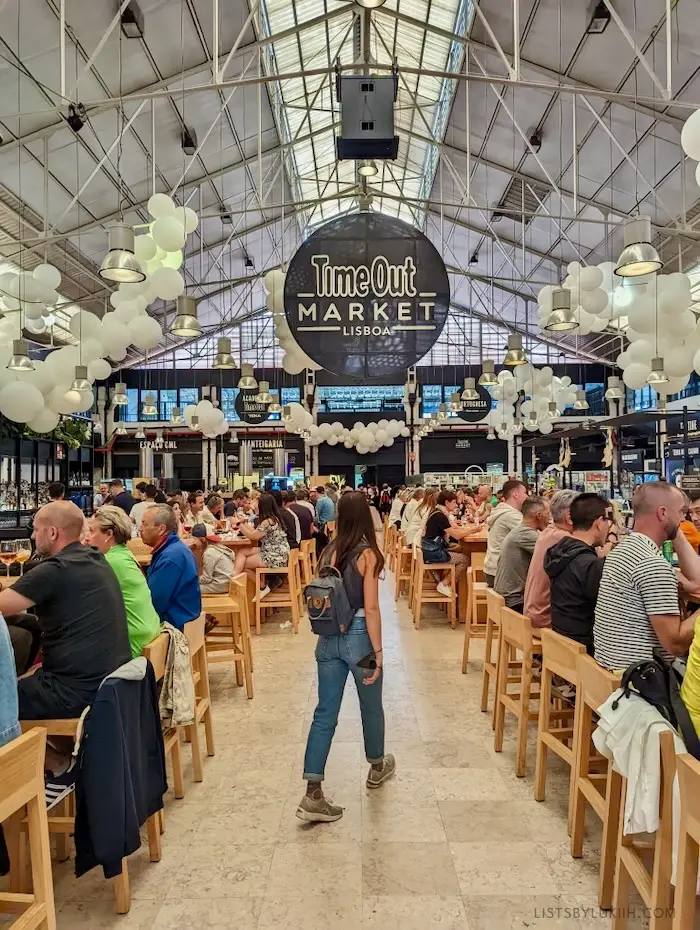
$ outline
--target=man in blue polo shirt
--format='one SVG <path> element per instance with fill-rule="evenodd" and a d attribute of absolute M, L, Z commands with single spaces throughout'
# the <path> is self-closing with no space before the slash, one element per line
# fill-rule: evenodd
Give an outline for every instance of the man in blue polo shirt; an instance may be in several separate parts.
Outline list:
<path fill-rule="evenodd" d="M 144 512 L 141 523 L 141 539 L 152 548 L 152 560 L 148 570 L 147 577 L 153 604 L 162 622 L 167 622 L 182 631 L 186 622 L 196 619 L 203 609 L 196 561 L 191 551 L 178 537 L 177 519 L 174 511 L 169 505 L 155 504 Z"/>

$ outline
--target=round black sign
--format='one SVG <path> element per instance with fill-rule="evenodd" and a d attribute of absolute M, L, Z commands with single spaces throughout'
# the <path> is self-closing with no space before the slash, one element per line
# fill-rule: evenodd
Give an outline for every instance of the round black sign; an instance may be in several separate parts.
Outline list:
<path fill-rule="evenodd" d="M 418 362 L 432 347 L 442 331 L 449 311 L 450 289 L 445 265 L 433 244 L 418 230 L 400 220 L 379 213 L 362 213 L 333 220 L 316 231 L 302 244 L 292 259 L 286 275 L 284 301 L 286 318 L 296 341 L 311 359 L 330 372 L 362 381 L 379 381 L 406 370 Z"/>
<path fill-rule="evenodd" d="M 258 424 L 268 419 L 267 406 L 256 401 L 258 389 L 251 390 L 240 390 L 236 396 L 234 404 L 235 410 L 240 420 L 252 424 Z"/>
<path fill-rule="evenodd" d="M 484 387 L 477 384 L 475 389 L 479 395 L 478 400 L 461 400 L 463 408 L 458 414 L 459 418 L 467 422 L 475 423 L 485 419 L 492 409 L 493 404 L 493 400 L 488 390 Z"/>

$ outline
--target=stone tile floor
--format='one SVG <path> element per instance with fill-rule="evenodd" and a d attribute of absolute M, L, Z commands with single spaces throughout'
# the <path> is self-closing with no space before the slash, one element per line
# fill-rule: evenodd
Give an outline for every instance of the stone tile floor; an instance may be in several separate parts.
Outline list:
<path fill-rule="evenodd" d="M 227 665 L 211 667 L 216 756 L 205 760 L 205 781 L 193 785 L 188 767 L 186 799 L 167 798 L 163 860 L 150 864 L 145 847 L 129 859 L 133 904 L 129 916 L 114 915 L 112 889 L 97 870 L 77 881 L 70 862 L 56 867 L 55 880 L 59 930 L 146 930 L 281 930 L 433 930 L 604 930 L 611 920 L 597 908 L 599 826 L 590 816 L 583 860 L 570 858 L 566 828 L 568 772 L 557 759 L 551 760 L 546 803 L 533 801 L 534 723 L 531 730 L 527 777 L 514 778 L 513 721 L 507 721 L 505 751 L 494 754 L 490 716 L 479 711 L 482 643 L 474 645 L 468 676 L 460 673 L 463 629 L 452 631 L 439 610 L 429 615 L 419 631 L 414 630 L 404 600 L 395 605 L 390 580 L 382 583 L 384 629 L 387 747 L 397 758 L 397 776 L 377 791 L 367 791 L 358 700 L 350 681 L 327 769 L 326 791 L 346 812 L 336 824 L 308 825 L 293 816 L 303 790 L 301 776 L 306 734 L 315 704 L 314 637 L 304 622 L 298 637 L 269 620 L 260 638 L 255 637 L 255 699 L 248 702 Z M 628 930 L 647 927 L 640 909 Z"/>

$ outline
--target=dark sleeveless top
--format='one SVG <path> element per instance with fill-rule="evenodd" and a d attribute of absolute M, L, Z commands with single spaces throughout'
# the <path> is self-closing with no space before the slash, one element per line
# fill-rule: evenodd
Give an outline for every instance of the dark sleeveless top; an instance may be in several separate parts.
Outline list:
<path fill-rule="evenodd" d="M 364 580 L 357 567 L 357 560 L 364 551 L 369 548 L 366 544 L 362 544 L 353 552 L 342 572 L 343 582 L 350 606 L 356 611 L 364 607 L 364 591 L 363 586 Z"/>

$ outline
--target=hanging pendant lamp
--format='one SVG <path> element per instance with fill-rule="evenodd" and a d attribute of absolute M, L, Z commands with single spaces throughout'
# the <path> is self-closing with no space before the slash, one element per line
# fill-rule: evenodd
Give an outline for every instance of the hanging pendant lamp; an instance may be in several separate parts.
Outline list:
<path fill-rule="evenodd" d="M 254 375 L 254 368 L 252 364 L 245 363 L 241 365 L 241 376 L 237 385 L 240 390 L 253 390 L 258 388 L 258 383 Z"/>
<path fill-rule="evenodd" d="M 585 389 L 580 389 L 576 391 L 576 400 L 573 405 L 573 409 L 578 410 L 589 410 L 589 405 L 586 397 L 586 393 Z"/>
<path fill-rule="evenodd" d="M 118 421 L 115 425 L 115 434 L 121 436 L 127 434 L 127 430 L 123 421 Z"/>
<path fill-rule="evenodd" d="M 490 426 L 486 437 L 487 440 L 496 440 L 497 437 L 495 432 L 493 426 Z"/>
<path fill-rule="evenodd" d="M 139 427 L 135 433 L 135 439 L 141 440 L 145 440 L 146 438 L 146 434 L 143 428 L 144 427 Z"/>
<path fill-rule="evenodd" d="M 459 391 L 451 393 L 449 408 L 452 412 L 459 412 L 463 409 L 460 397 Z"/>
<path fill-rule="evenodd" d="M 653 386 L 667 384 L 669 379 L 664 370 L 664 361 L 662 357 L 657 357 L 652 359 L 651 367 L 651 371 L 647 379 L 647 383 Z"/>
<path fill-rule="evenodd" d="M 269 390 L 270 386 L 268 381 L 261 380 L 259 384 L 259 392 L 256 396 L 255 399 L 257 403 L 267 406 L 273 402 L 273 398 Z"/>
<path fill-rule="evenodd" d="M 268 414 L 278 414 L 282 412 L 282 408 L 279 402 L 279 392 L 273 391 L 271 393 L 272 401 L 269 405 L 267 409 Z"/>
<path fill-rule="evenodd" d="M 28 345 L 26 341 L 22 339 L 16 339 L 12 341 L 12 355 L 8 362 L 6 369 L 13 371 L 25 371 L 34 370 L 34 366 L 28 354 Z"/>
<path fill-rule="evenodd" d="M 88 373 L 86 366 L 77 365 L 74 370 L 75 374 L 74 379 L 69 390 L 81 392 L 92 390 L 92 386 L 87 377 Z"/>
<path fill-rule="evenodd" d="M 190 420 L 190 428 L 195 431 L 198 430 L 199 420 L 198 416 L 197 415 L 193 415 Z"/>
<path fill-rule="evenodd" d="M 651 243 L 652 230 L 651 225 L 651 219 L 647 216 L 636 216 L 626 219 L 623 226 L 624 248 L 614 270 L 617 275 L 624 277 L 634 277 L 657 272 L 664 266 L 657 251 Z"/>
<path fill-rule="evenodd" d="M 478 401 L 481 397 L 476 389 L 476 380 L 472 377 L 468 377 L 464 379 L 464 390 L 462 391 L 461 398 L 462 401 Z"/>
<path fill-rule="evenodd" d="M 621 379 L 617 376 L 610 376 L 607 381 L 607 389 L 604 396 L 606 400 L 623 400 L 625 395 L 621 383 Z"/>
<path fill-rule="evenodd" d="M 548 403 L 548 414 L 551 419 L 555 419 L 561 417 L 561 411 L 557 407 L 557 403 L 553 401 Z"/>
<path fill-rule="evenodd" d="M 282 419 L 285 423 L 291 421 L 292 415 L 291 406 L 286 404 L 283 408 Z"/>
<path fill-rule="evenodd" d="M 176 305 L 176 316 L 171 326 L 170 330 L 171 334 L 182 337 L 188 337 L 192 338 L 201 335 L 201 325 L 197 318 L 197 304 L 194 298 L 184 294 L 177 298 Z"/>
<path fill-rule="evenodd" d="M 179 424 L 183 422 L 183 418 L 179 406 L 173 406 L 171 414 L 171 422 L 174 424 Z"/>
<path fill-rule="evenodd" d="M 231 352 L 231 339 L 226 337 L 220 337 L 217 342 L 217 353 L 213 364 L 213 368 L 219 370 L 229 370 L 235 368 L 236 364 Z"/>
<path fill-rule="evenodd" d="M 109 250 L 102 263 L 98 273 L 101 279 L 116 283 L 140 283 L 146 279 L 146 275 L 143 271 L 134 253 L 134 232 L 130 225 L 119 223 L 110 228 L 108 234 Z"/>
<path fill-rule="evenodd" d="M 119 382 L 115 386 L 112 398 L 112 402 L 114 406 L 128 406 L 129 400 L 126 391 L 126 383 Z"/>
<path fill-rule="evenodd" d="M 440 421 L 445 421 L 448 417 L 448 412 L 446 404 L 444 402 L 440 404 L 437 413 L 437 419 Z"/>
<path fill-rule="evenodd" d="M 495 364 L 492 360 L 486 359 L 482 363 L 482 373 L 478 380 L 478 385 L 486 387 L 498 385 L 498 380 L 495 373 Z"/>
<path fill-rule="evenodd" d="M 156 399 L 154 395 L 149 393 L 144 398 L 144 402 L 142 408 L 142 415 L 147 416 L 156 416 L 158 412 L 157 408 L 155 404 Z"/>
<path fill-rule="evenodd" d="M 578 328 L 579 324 L 576 318 L 576 310 L 571 307 L 571 291 L 566 288 L 557 288 L 552 293 L 552 310 L 546 322 L 544 327 L 546 331 L 561 332 L 572 331 Z"/>
<path fill-rule="evenodd" d="M 507 351 L 503 363 L 505 366 L 514 367 L 527 363 L 527 358 L 523 350 L 522 343 L 522 338 L 520 334 L 512 334 L 508 336 Z"/>

